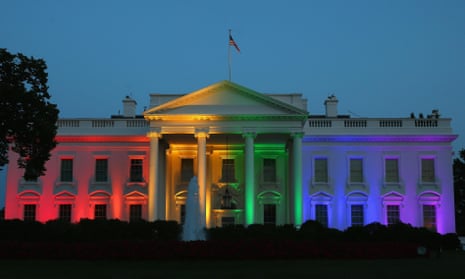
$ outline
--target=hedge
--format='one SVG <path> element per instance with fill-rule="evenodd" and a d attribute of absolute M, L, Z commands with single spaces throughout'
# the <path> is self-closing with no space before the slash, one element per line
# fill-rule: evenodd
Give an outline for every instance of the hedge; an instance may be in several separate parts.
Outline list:
<path fill-rule="evenodd" d="M 449 249 L 459 249 L 460 242 L 456 234 L 448 234 L 442 235 L 423 228 L 418 228 L 402 223 L 391 226 L 386 226 L 379 223 L 372 223 L 365 226 L 351 227 L 344 231 L 326 228 L 314 221 L 307 221 L 298 229 L 292 225 L 274 226 L 254 224 L 247 227 L 239 225 L 220 228 L 213 228 L 206 230 L 208 241 L 181 241 L 182 227 L 175 221 L 135 222 L 126 222 L 118 220 L 90 220 L 86 219 L 76 223 L 67 223 L 56 220 L 45 223 L 6 220 L 0 221 L 0 259 L 7 259 L 168 259 L 283 259 L 306 258 L 348 258 L 352 259 L 367 258 L 393 258 L 427 256 L 438 251 Z"/>

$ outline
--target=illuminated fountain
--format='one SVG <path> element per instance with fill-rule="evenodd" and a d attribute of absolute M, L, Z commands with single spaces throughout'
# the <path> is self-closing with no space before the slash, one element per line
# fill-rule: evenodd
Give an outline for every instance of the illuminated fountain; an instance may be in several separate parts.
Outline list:
<path fill-rule="evenodd" d="M 205 240 L 205 230 L 201 223 L 200 208 L 198 191 L 199 185 L 198 187 L 197 177 L 194 176 L 189 183 L 188 187 L 188 191 L 186 205 L 186 213 L 185 220 L 183 225 L 182 240 L 184 241 Z"/>

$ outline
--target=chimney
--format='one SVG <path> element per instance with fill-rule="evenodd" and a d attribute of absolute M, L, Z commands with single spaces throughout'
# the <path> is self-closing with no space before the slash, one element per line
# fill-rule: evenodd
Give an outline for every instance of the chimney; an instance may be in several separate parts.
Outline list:
<path fill-rule="evenodd" d="M 337 117 L 338 115 L 337 106 L 338 102 L 337 98 L 333 95 L 331 95 L 325 100 L 324 105 L 325 105 L 326 117 Z"/>
<path fill-rule="evenodd" d="M 131 118 L 135 118 L 136 114 L 136 105 L 137 105 L 136 101 L 131 98 L 130 96 L 126 96 L 124 100 L 123 101 L 123 116 L 126 117 Z"/>

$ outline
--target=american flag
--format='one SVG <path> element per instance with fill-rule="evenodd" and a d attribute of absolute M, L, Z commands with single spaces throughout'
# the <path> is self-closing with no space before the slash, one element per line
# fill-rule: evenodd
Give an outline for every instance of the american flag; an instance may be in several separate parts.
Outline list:
<path fill-rule="evenodd" d="M 230 34 L 229 37 L 229 44 L 230 46 L 234 46 L 239 53 L 240 51 L 240 49 Z"/>

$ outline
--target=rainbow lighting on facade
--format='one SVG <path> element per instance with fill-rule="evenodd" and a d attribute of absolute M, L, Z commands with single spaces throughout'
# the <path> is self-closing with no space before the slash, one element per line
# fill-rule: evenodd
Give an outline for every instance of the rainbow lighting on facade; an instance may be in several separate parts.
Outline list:
<path fill-rule="evenodd" d="M 36 181 L 22 180 L 23 170 L 11 165 L 8 169 L 5 215 L 7 219 L 37 220 L 43 222 L 58 218 L 77 223 L 80 219 L 163 220 L 184 221 L 188 182 L 194 176 L 198 177 L 201 221 L 206 228 L 234 224 L 292 224 L 299 226 L 307 220 L 316 220 L 329 227 L 343 230 L 351 226 L 377 222 L 389 224 L 401 221 L 417 227 L 425 227 L 443 233 L 455 232 L 451 144 L 456 138 L 451 129 L 451 119 L 440 117 L 436 110 L 426 118 L 351 118 L 337 113 L 337 97 L 331 95 L 324 101 L 325 113 L 320 115 L 308 114 L 307 101 L 301 94 L 263 94 L 229 81 L 222 81 L 188 94 L 151 94 L 148 109 L 141 115 L 136 115 L 136 101 L 127 96 L 123 101 L 123 114 L 103 119 L 59 119 L 57 139 L 59 143 L 46 165 L 47 173 Z M 15 162 L 15 154 L 10 152 L 10 162 Z"/>

